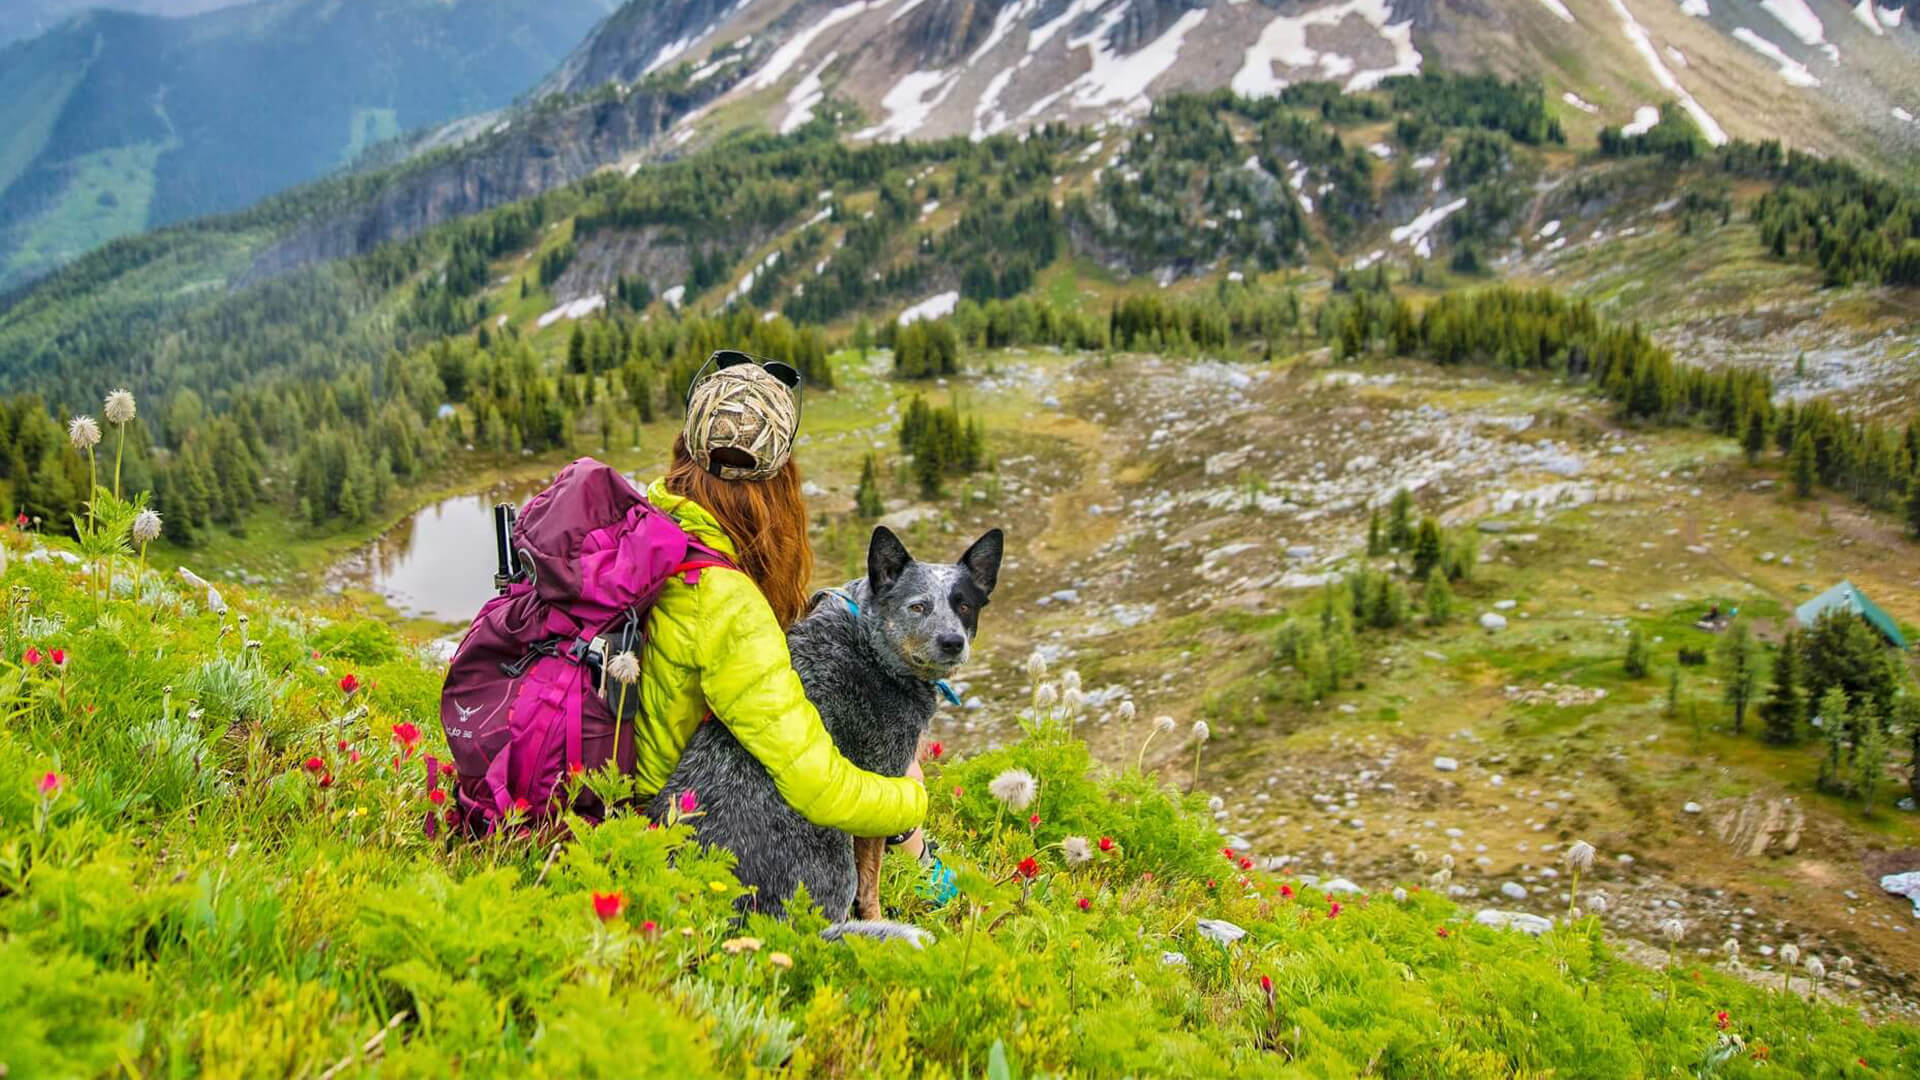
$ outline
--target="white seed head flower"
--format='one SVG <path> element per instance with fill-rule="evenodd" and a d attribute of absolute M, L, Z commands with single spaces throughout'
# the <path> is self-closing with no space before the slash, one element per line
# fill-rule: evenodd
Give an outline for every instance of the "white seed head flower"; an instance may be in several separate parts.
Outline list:
<path fill-rule="evenodd" d="M 1210 811 L 1214 812 L 1218 812 L 1226 807 L 1223 797 L 1216 795 L 1210 797 L 1207 804 Z"/>
<path fill-rule="evenodd" d="M 163 524 L 161 514 L 151 509 L 146 509 L 139 512 L 132 521 L 131 534 L 135 543 L 144 544 L 156 539 L 161 535 Z"/>
<path fill-rule="evenodd" d="M 1587 906 L 1588 910 L 1596 915 L 1604 914 L 1607 910 L 1609 903 L 1605 892 L 1597 892 L 1590 895 Z"/>
<path fill-rule="evenodd" d="M 1092 846 L 1088 839 L 1082 836 L 1068 836 L 1061 842 L 1061 849 L 1064 861 L 1070 866 L 1077 866 L 1091 861 L 1093 857 Z"/>
<path fill-rule="evenodd" d="M 1722 944 L 1722 949 L 1727 953 L 1729 957 L 1737 959 L 1741 950 L 1738 940 L 1733 938 L 1728 938 Z"/>
<path fill-rule="evenodd" d="M 1850 956 L 1843 955 L 1838 958 L 1835 965 L 1836 970 L 1843 973 L 1850 972 L 1854 966 L 1854 962 Z"/>
<path fill-rule="evenodd" d="M 1415 850 L 1412 855 L 1412 859 L 1415 864 L 1419 866 L 1425 866 L 1431 858 L 1425 850 Z"/>
<path fill-rule="evenodd" d="M 1444 867 L 1427 877 L 1433 887 L 1439 888 L 1448 885 L 1453 877 L 1451 868 Z"/>
<path fill-rule="evenodd" d="M 1808 959 L 1805 966 L 1808 976 L 1817 981 L 1823 979 L 1827 973 L 1824 962 L 1817 955 Z"/>
<path fill-rule="evenodd" d="M 1059 695 L 1055 685 L 1050 682 L 1041 684 L 1035 692 L 1034 701 L 1037 708 L 1047 709 L 1057 703 Z"/>
<path fill-rule="evenodd" d="M 1563 857 L 1565 862 L 1573 869 L 1583 871 L 1591 867 L 1595 859 L 1596 852 L 1594 846 L 1584 840 L 1573 843 L 1566 851 Z"/>
<path fill-rule="evenodd" d="M 1016 768 L 1003 771 L 990 782 L 989 791 L 992 796 L 1011 810 L 1017 812 L 1026 810 L 1033 802 L 1037 794 L 1037 780 L 1026 770 Z"/>
<path fill-rule="evenodd" d="M 1044 655 L 1037 650 L 1031 654 L 1026 662 L 1026 673 L 1029 680 L 1037 682 L 1045 678 L 1048 672 L 1048 664 Z"/>
<path fill-rule="evenodd" d="M 628 649 L 617 654 L 607 662 L 607 675 L 623 685 L 632 685 L 640 678 L 640 666 L 637 656 Z"/>
<path fill-rule="evenodd" d="M 98 444 L 101 439 L 101 432 L 98 423 L 92 418 L 84 415 L 75 417 L 69 422 L 68 435 L 71 443 L 76 450 L 87 450 Z"/>
<path fill-rule="evenodd" d="M 1455 859 L 1451 853 L 1443 853 L 1440 859 L 1440 863 L 1443 868 L 1450 870 L 1454 868 L 1455 864 Z"/>
<path fill-rule="evenodd" d="M 1210 728 L 1205 720 L 1197 720 L 1192 724 L 1191 732 L 1193 740 L 1200 743 L 1206 743 L 1210 738 Z"/>
<path fill-rule="evenodd" d="M 1163 733 L 1169 733 L 1174 730 L 1176 723 L 1173 717 L 1163 715 L 1155 720 L 1155 727 L 1158 732 Z"/>
<path fill-rule="evenodd" d="M 1082 684 L 1081 675 L 1075 669 L 1069 669 L 1062 674 L 1061 683 L 1065 691 L 1070 692 L 1080 691 Z"/>
<path fill-rule="evenodd" d="M 134 420 L 136 413 L 135 398 L 129 390 L 122 388 L 110 392 L 104 400 L 103 413 L 108 422 L 118 425 L 123 425 Z"/>
<path fill-rule="evenodd" d="M 1072 715 L 1077 715 L 1083 710 L 1085 703 L 1085 697 L 1079 689 L 1074 687 L 1069 687 L 1062 693 L 1062 705 L 1067 712 Z"/>
<path fill-rule="evenodd" d="M 1408 899 L 1408 894 L 1405 888 L 1401 887 L 1397 887 L 1391 892 L 1391 897 L 1394 901 L 1403 903 Z"/>
<path fill-rule="evenodd" d="M 1136 708 L 1134 703 L 1130 698 L 1122 701 L 1118 709 L 1118 716 L 1121 721 L 1126 722 L 1132 721 L 1136 715 Z"/>
<path fill-rule="evenodd" d="M 1669 942 L 1678 942 L 1685 936 L 1685 925 L 1679 918 L 1669 918 L 1659 923 L 1659 931 Z"/>
<path fill-rule="evenodd" d="M 1790 967 L 1797 966 L 1801 957 L 1801 951 L 1796 944 L 1790 943 L 1782 946 L 1779 952 L 1782 962 Z"/>

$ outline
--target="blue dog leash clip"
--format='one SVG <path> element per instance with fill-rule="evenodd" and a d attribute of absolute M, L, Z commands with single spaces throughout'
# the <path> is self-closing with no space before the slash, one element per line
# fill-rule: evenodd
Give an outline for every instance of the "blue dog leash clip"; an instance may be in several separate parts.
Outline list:
<path fill-rule="evenodd" d="M 936 907 L 945 905 L 958 894 L 955 871 L 945 866 L 938 856 L 930 853 L 924 865 L 924 878 L 918 888 L 919 893 L 928 898 Z"/>

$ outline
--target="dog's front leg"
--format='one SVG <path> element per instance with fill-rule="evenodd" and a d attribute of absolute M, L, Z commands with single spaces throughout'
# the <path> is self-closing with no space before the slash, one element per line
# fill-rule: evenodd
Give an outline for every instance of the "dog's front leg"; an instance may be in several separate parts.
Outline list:
<path fill-rule="evenodd" d="M 855 902 L 855 913 L 857 918 L 864 920 L 879 920 L 882 914 L 878 893 L 878 880 L 887 845 L 884 837 L 865 838 L 857 837 L 853 839 L 857 879 Z"/>

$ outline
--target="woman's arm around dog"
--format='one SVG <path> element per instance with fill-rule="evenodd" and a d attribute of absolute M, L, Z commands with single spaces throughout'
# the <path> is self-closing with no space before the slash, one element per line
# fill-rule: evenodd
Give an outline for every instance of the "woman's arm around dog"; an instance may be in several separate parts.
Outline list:
<path fill-rule="evenodd" d="M 793 668 L 785 637 L 764 597 L 748 576 L 727 569 L 705 571 L 698 585 L 700 617 L 695 620 L 694 658 L 709 708 L 767 770 L 783 799 L 811 823 L 861 836 L 888 836 L 919 826 L 925 817 L 928 795 L 915 780 L 882 776 L 859 769 L 838 752 Z"/>

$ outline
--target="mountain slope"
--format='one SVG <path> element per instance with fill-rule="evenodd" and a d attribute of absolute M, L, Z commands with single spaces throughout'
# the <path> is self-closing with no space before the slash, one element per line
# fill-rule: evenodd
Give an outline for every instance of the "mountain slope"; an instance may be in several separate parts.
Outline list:
<path fill-rule="evenodd" d="M 155 225 L 239 207 L 350 162 L 366 147 L 401 132 L 504 104 L 548 70 L 607 9 L 606 0 L 363 0 L 348 5 L 321 0 L 265 0 L 180 19 L 95 10 L 70 20 L 38 38 L 0 50 L 0 288 L 38 275 L 107 240 Z"/>
<path fill-rule="evenodd" d="M 854 137 L 876 139 L 1019 131 L 1044 122 L 1100 123 L 1140 114 L 1152 99 L 1178 91 L 1222 88 L 1259 96 L 1303 80 L 1332 79 L 1361 90 L 1388 76 L 1434 67 L 1538 78 L 1573 120 L 1627 124 L 1667 99 L 1681 102 L 1711 138 L 1791 135 L 1798 145 L 1903 164 L 1920 146 L 1920 37 L 1903 7 L 1827 0 L 1323 0 L 1251 3 L 1240 0 L 865 0 L 838 4 L 813 0 L 634 0 L 598 29 L 544 88 L 571 90 L 685 63 L 697 70 L 720 49 L 749 51 L 752 73 L 730 96 L 729 120 L 782 129 L 802 123 L 829 96 L 859 106 L 868 120 Z"/>
<path fill-rule="evenodd" d="M 217 8 L 231 6 L 245 0 L 105 0 L 10 0 L 7 19 L 0 21 L 0 48 L 14 41 L 34 38 L 47 32 L 66 19 L 88 10 L 101 8 L 157 16 L 186 16 Z"/>

